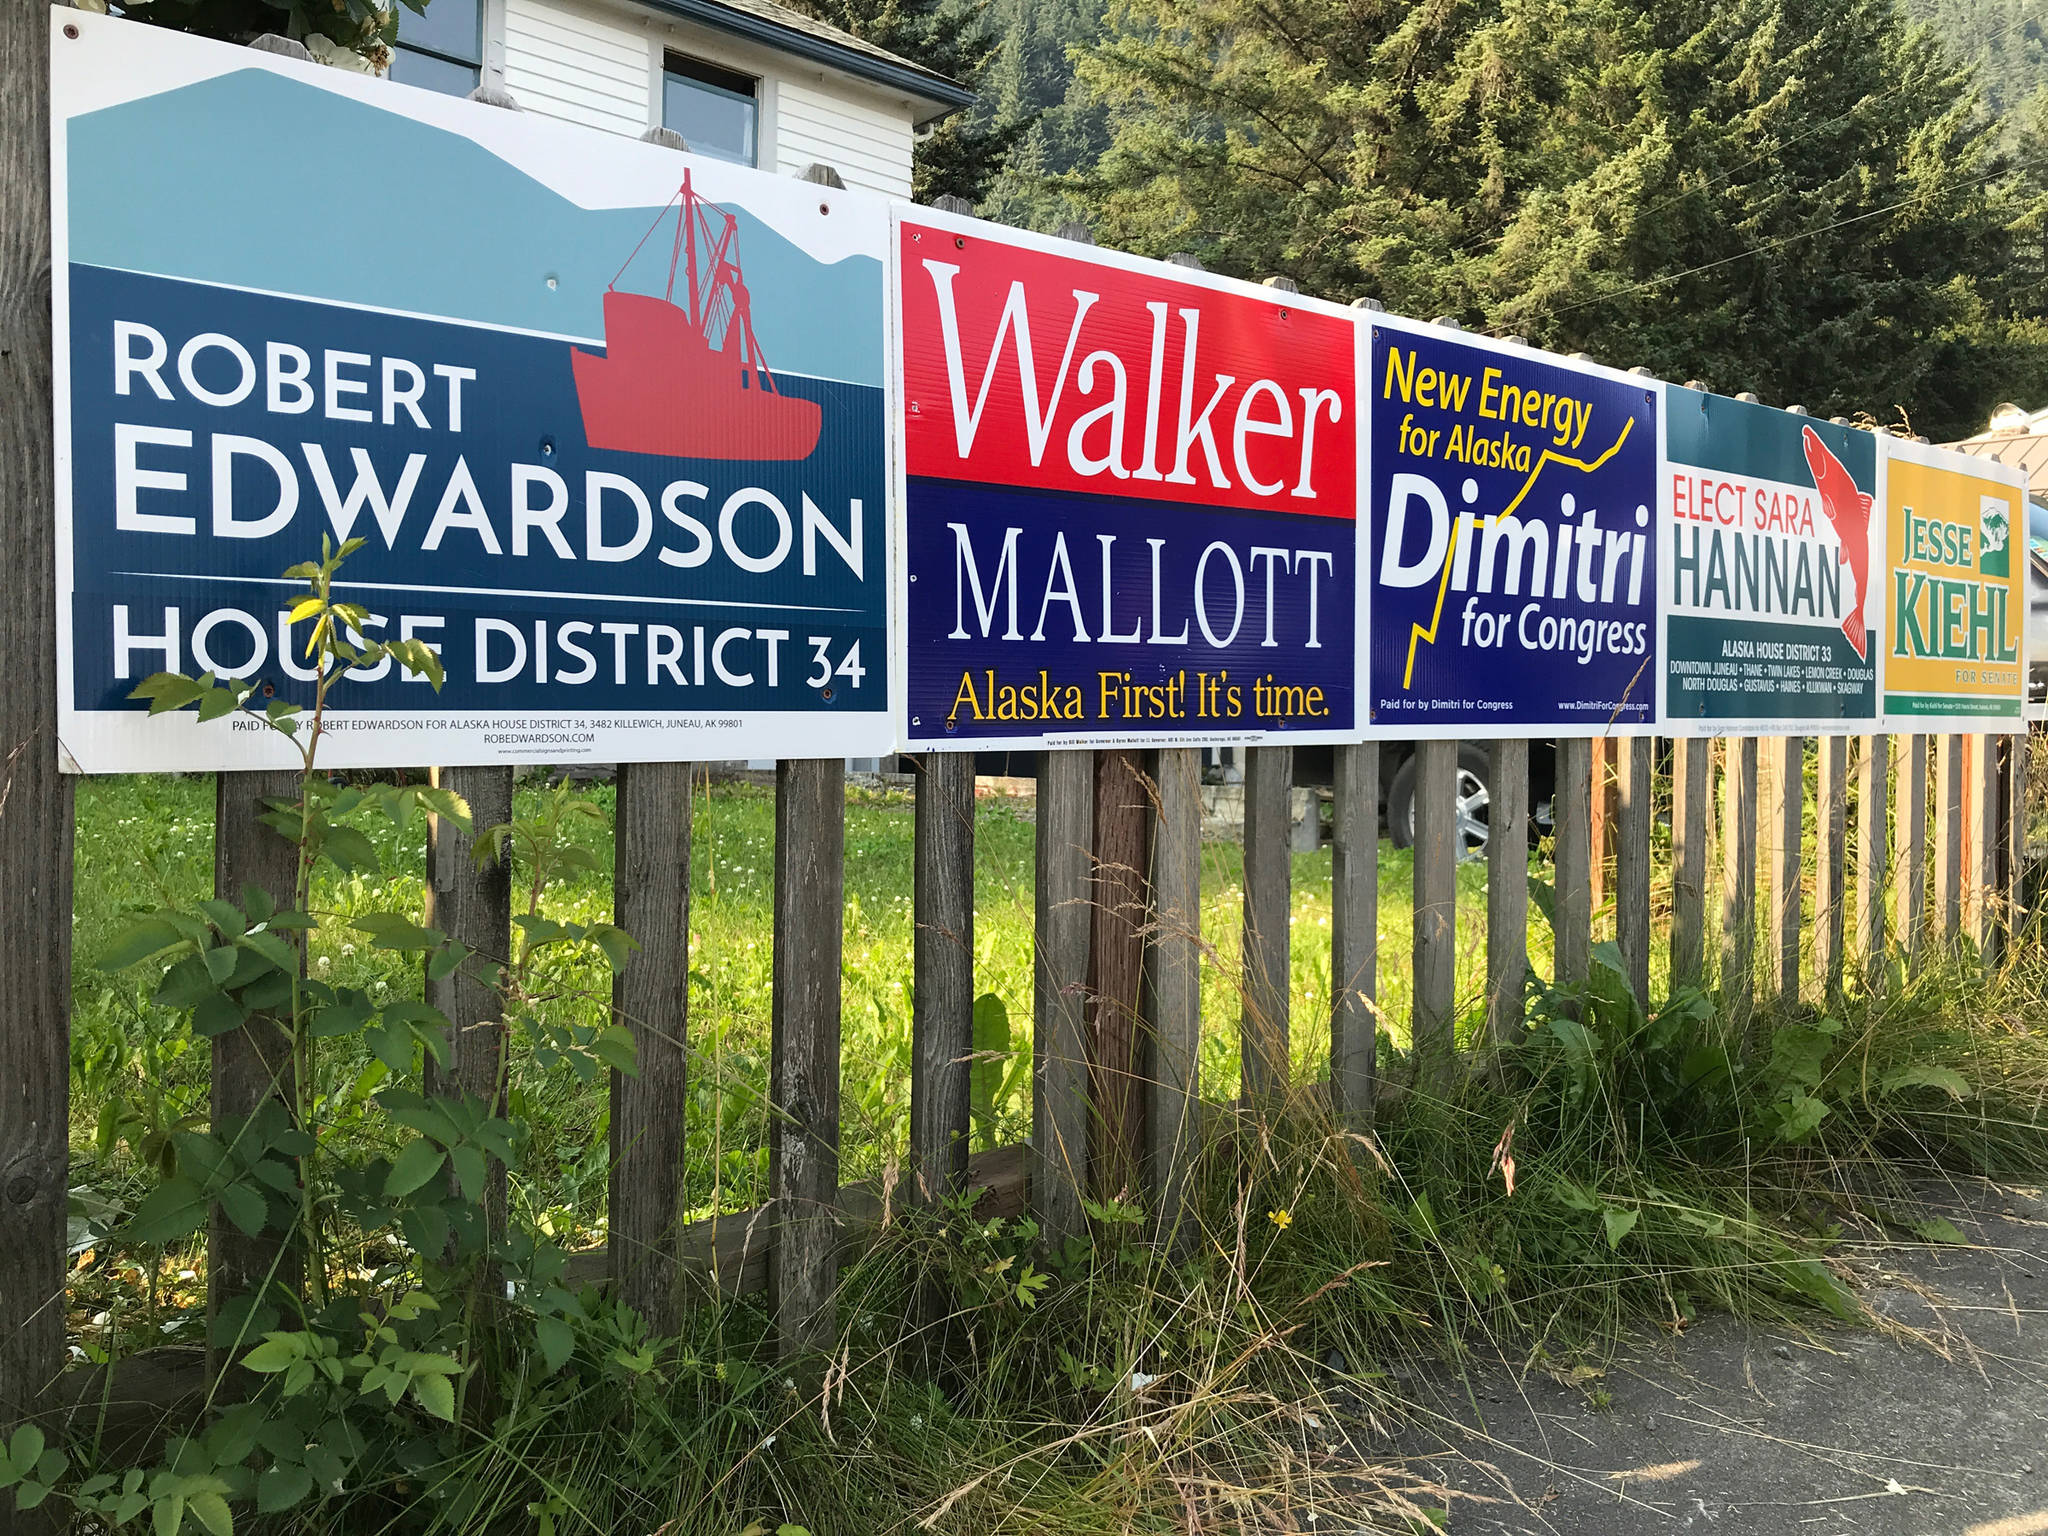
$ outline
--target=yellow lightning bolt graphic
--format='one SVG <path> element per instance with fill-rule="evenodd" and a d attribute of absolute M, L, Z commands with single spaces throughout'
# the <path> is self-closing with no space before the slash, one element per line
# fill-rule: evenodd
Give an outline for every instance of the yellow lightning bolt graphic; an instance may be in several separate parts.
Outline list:
<path fill-rule="evenodd" d="M 1445 555 L 1433 616 L 1427 625 L 1412 624 L 1403 687 L 1405 692 L 1411 688 L 1417 645 L 1424 642 L 1435 644 L 1464 515 L 1454 516 L 1450 542 Z M 1629 417 L 1614 444 L 1597 458 L 1589 462 L 1545 449 L 1530 471 L 1523 485 L 1496 519 L 1510 517 L 1530 492 L 1546 464 L 1555 462 L 1589 473 L 1597 471 L 1621 449 L 1632 429 L 1633 420 Z"/>

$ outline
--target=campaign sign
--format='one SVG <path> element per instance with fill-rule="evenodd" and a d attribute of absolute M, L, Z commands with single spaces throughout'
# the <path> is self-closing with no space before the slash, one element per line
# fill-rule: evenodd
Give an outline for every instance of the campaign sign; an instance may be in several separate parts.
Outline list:
<path fill-rule="evenodd" d="M 2015 467 L 1888 437 L 1884 440 L 1888 591 L 1883 713 L 1898 729 L 1923 732 L 1949 723 L 1959 730 L 2020 729 L 2026 673 L 2022 637 L 2028 608 L 2025 479 Z"/>
<path fill-rule="evenodd" d="M 1424 325 L 1374 319 L 1364 362 L 1372 415 L 1369 461 L 1370 720 L 1380 732 L 1404 736 L 1602 735 L 1650 728 L 1656 703 L 1655 528 L 1658 387 L 1642 379 Z"/>
<path fill-rule="evenodd" d="M 919 747 L 1341 740 L 1354 735 L 1357 661 L 1357 417 L 1351 320 L 1344 311 L 1284 293 L 917 210 L 899 210 L 896 226 L 904 524 L 905 741 Z"/>
<path fill-rule="evenodd" d="M 1724 731 L 1752 728 L 1839 731 L 1849 722 L 1868 730 L 1877 713 L 1877 636 L 1882 620 L 1882 519 L 1877 513 L 1878 461 L 1874 434 L 1683 387 L 1665 388 L 1666 455 L 1661 474 L 1666 675 L 1663 716 L 1673 728 Z"/>
<path fill-rule="evenodd" d="M 336 593 L 369 609 L 366 637 L 417 637 L 437 649 L 447 676 L 441 690 L 387 662 L 334 685 L 321 756 L 330 766 L 867 754 L 889 751 L 883 203 L 587 130 L 79 11 L 52 18 L 61 730 L 67 765 L 90 771 L 239 768 L 290 763 L 291 746 L 248 719 L 148 718 L 130 692 L 152 672 L 209 673 L 261 684 L 256 697 L 310 702 L 314 678 L 286 569 L 354 538 Z M 339 190 L 304 165 L 309 144 L 346 146 L 349 162 L 379 168 Z"/>

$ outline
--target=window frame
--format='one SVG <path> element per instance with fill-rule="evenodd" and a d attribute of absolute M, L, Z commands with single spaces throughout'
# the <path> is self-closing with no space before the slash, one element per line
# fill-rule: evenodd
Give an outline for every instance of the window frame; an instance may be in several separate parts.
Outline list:
<path fill-rule="evenodd" d="M 475 77 L 471 89 L 480 88 L 483 78 L 483 61 L 487 50 L 488 0 L 468 0 L 473 5 L 476 20 L 475 35 L 475 58 L 467 58 L 438 47 L 406 41 L 404 14 L 400 16 L 398 40 L 391 45 L 395 63 L 397 55 L 410 54 L 472 71 Z M 453 0 L 429 0 L 430 4 L 450 6 Z M 392 0 L 404 12 L 410 8 L 402 6 L 402 0 Z"/>
<path fill-rule="evenodd" d="M 763 91 L 765 77 L 665 45 L 659 53 L 659 119 L 664 127 L 674 127 L 668 120 L 668 95 L 671 82 L 694 88 L 720 99 L 745 104 L 752 109 L 748 127 L 748 157 L 735 159 L 691 140 L 688 133 L 681 134 L 692 151 L 731 163 L 759 169 L 761 161 L 764 114 Z"/>

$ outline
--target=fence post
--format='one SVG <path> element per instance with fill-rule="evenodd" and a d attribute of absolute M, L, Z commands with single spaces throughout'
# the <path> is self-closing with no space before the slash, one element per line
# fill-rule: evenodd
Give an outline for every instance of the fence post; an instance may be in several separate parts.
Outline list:
<path fill-rule="evenodd" d="M 1557 741 L 1557 780 L 1554 799 L 1554 962 L 1555 984 L 1566 991 L 1582 987 L 1589 975 L 1592 901 L 1591 870 L 1592 855 L 1593 743 L 1584 737 Z"/>
<path fill-rule="evenodd" d="M 1337 1124 L 1347 1132 L 1368 1133 L 1373 1127 L 1376 1089 L 1377 946 L 1380 747 L 1376 741 L 1334 748 L 1332 876 L 1332 1000 L 1331 1092 Z"/>
<path fill-rule="evenodd" d="M 1144 1097 L 1139 1088 L 1142 1054 L 1138 1014 L 1143 974 L 1147 901 L 1148 839 L 1154 807 L 1138 751 L 1119 749 L 1095 753 L 1092 933 L 1088 994 L 1092 1028 L 1090 1181 L 1101 1195 L 1118 1196 L 1135 1188 L 1142 1163 Z"/>
<path fill-rule="evenodd" d="M 1200 1010 L 1200 838 L 1201 834 L 1200 751 L 1193 748 L 1164 748 L 1156 753 L 1156 818 L 1151 840 L 1152 918 L 1146 950 L 1144 1083 L 1147 1096 L 1142 1122 L 1147 1152 L 1146 1183 L 1157 1199 L 1158 1229 L 1171 1242 L 1185 1217 L 1187 1163 L 1196 1148 L 1198 1133 Z"/>
<path fill-rule="evenodd" d="M 1804 801 L 1803 788 L 1804 737 L 1777 737 L 1765 741 L 1765 761 L 1760 784 L 1762 804 L 1760 823 L 1768 879 L 1765 927 L 1770 937 L 1770 996 L 1779 1010 L 1795 1007 L 1800 997 L 1803 894 L 1802 834 Z"/>
<path fill-rule="evenodd" d="M 1747 736 L 1724 741 L 1723 799 L 1720 822 L 1720 847 L 1722 858 L 1722 915 L 1720 981 L 1722 1008 L 1732 1041 L 1745 1046 L 1755 1018 L 1754 964 L 1758 759 L 1758 738 Z"/>
<path fill-rule="evenodd" d="M 1611 738 L 1599 737 L 1589 741 L 1591 788 L 1589 807 L 1589 912 L 1596 914 L 1610 896 L 1609 862 L 1613 855 L 1616 818 L 1615 743 Z"/>
<path fill-rule="evenodd" d="M 1933 829 L 1934 857 L 1934 902 L 1943 946 L 1952 948 L 1962 928 L 1964 736 L 1951 733 L 1936 739 L 1936 817 Z"/>
<path fill-rule="evenodd" d="M 425 1000 L 448 1019 L 451 1062 L 447 1071 L 428 1074 L 431 1091 L 484 1100 L 497 1114 L 504 1111 L 506 1030 L 496 976 L 512 955 L 509 859 L 501 856 L 480 867 L 473 856 L 477 841 L 493 827 L 511 822 L 513 811 L 513 773 L 510 767 L 436 768 L 432 780 L 468 802 L 474 830 L 466 835 L 442 818 L 429 816 L 424 922 L 473 951 L 473 957 L 444 977 L 425 982 Z M 494 1162 L 489 1169 L 486 1190 L 465 1192 L 485 1205 L 489 1230 L 494 1236 L 504 1231 L 507 1169 Z"/>
<path fill-rule="evenodd" d="M 1244 1002 L 1241 1015 L 1241 1075 L 1245 1100 L 1258 1103 L 1283 1090 L 1288 1082 L 1290 1053 L 1291 867 L 1291 815 L 1292 747 L 1252 747 L 1247 753 L 1243 847 L 1243 940 Z"/>
<path fill-rule="evenodd" d="M 1873 994 L 1881 988 L 1885 970 L 1885 912 L 1884 891 L 1888 866 L 1888 795 L 1891 758 L 1889 738 L 1881 734 L 1862 737 L 1857 768 L 1857 899 L 1855 929 L 1865 986 Z"/>
<path fill-rule="evenodd" d="M 1083 1233 L 1081 1193 L 1086 1186 L 1088 1124 L 1085 1001 L 1090 945 L 1088 865 L 1093 819 L 1092 758 L 1086 751 L 1042 751 L 1039 755 L 1036 819 L 1032 1200 L 1045 1242 L 1056 1250 L 1066 1237 Z"/>
<path fill-rule="evenodd" d="M 1896 929 L 1906 953 L 1908 977 L 1917 976 L 1924 958 L 1927 926 L 1927 839 L 1929 827 L 1928 735 L 1916 734 L 1892 737 L 1895 789 L 1898 799 L 1895 822 L 1897 844 Z"/>
<path fill-rule="evenodd" d="M 1455 913 L 1457 852 L 1461 840 L 1456 813 L 1457 740 L 1432 740 L 1417 743 L 1414 794 L 1415 835 L 1413 873 L 1413 1050 L 1417 1091 L 1426 1095 L 1448 1095 L 1455 1055 Z"/>
<path fill-rule="evenodd" d="M 214 881 L 216 897 L 241 905 L 245 886 L 262 890 L 283 911 L 297 905 L 297 846 L 259 821 L 268 799 L 297 797 L 300 775 L 287 771 L 220 773 L 216 781 Z M 212 1037 L 210 1115 L 216 1129 L 245 1118 L 271 1097 L 292 1104 L 296 1079 L 290 1031 L 275 1017 L 253 1014 L 240 1028 Z M 290 1286 L 300 1273 L 287 1236 L 267 1230 L 251 1238 L 214 1206 L 210 1212 L 207 1246 L 208 1376 L 216 1377 L 227 1355 L 213 1336 L 213 1324 L 227 1301 L 261 1293 L 273 1277 Z"/>
<path fill-rule="evenodd" d="M 769 1262 L 769 1311 L 783 1359 L 811 1356 L 833 1342 L 837 1259 L 845 768 L 843 759 L 784 759 L 777 764 L 770 1113 L 770 1157 L 775 1239 Z"/>
<path fill-rule="evenodd" d="M 914 844 L 913 1052 L 911 1094 L 911 1188 L 916 1199 L 933 1204 L 955 1191 L 966 1174 L 969 1156 L 974 1002 L 974 952 L 975 762 L 971 753 L 922 753 L 917 759 Z"/>
<path fill-rule="evenodd" d="M 616 797 L 614 919 L 641 947 L 613 979 L 613 1015 L 635 1040 L 637 1073 L 610 1076 L 608 1204 L 608 1258 L 615 1296 L 642 1314 L 657 1337 L 678 1332 L 678 1225 L 684 1198 L 688 1062 L 688 996 L 692 851 L 691 767 L 687 763 L 628 764 L 619 768 Z"/>
<path fill-rule="evenodd" d="M 0 93 L 0 337 L 0 536 L 18 578 L 0 610 L 0 645 L 11 669 L 0 695 L 0 784 L 5 786 L 5 814 L 0 816 L 0 1043 L 0 1259 L 0 1432 L 31 1412 L 63 1361 L 65 1311 L 62 1299 L 68 1195 L 69 1028 L 72 886 L 72 783 L 59 769 L 54 572 L 52 369 L 48 65 L 52 13 L 41 5 L 13 5 L 0 10 L 0 52 L 8 89 Z"/>
<path fill-rule="evenodd" d="M 1672 857 L 1673 894 L 1670 938 L 1670 979 L 1673 990 L 1702 985 L 1705 972 L 1706 872 L 1712 741 L 1706 738 L 1677 738 L 1674 743 Z"/>
<path fill-rule="evenodd" d="M 1649 972 L 1652 935 L 1651 912 L 1651 837 L 1654 739 L 1648 737 L 1634 736 L 1615 740 L 1614 747 L 1620 761 L 1616 833 L 1616 927 L 1617 945 L 1637 1004 L 1647 1012 L 1650 1005 Z"/>
<path fill-rule="evenodd" d="M 1525 739 L 1501 739 L 1490 744 L 1492 786 L 1488 825 L 1487 998 L 1487 1043 L 1493 1050 L 1518 1043 L 1523 1033 L 1527 970 L 1529 745 Z"/>
<path fill-rule="evenodd" d="M 2008 738 L 2007 762 L 2004 882 L 2003 886 L 2004 920 L 2008 946 L 2016 942 L 2027 924 L 2026 891 L 2028 800 L 2028 775 L 2032 736 L 2030 728 L 2023 727 L 2020 733 Z"/>
<path fill-rule="evenodd" d="M 1815 933 L 1816 967 L 1824 998 L 1832 1002 L 1842 991 L 1846 880 L 1846 834 L 1849 738 L 1841 734 L 1820 737 L 1817 805 L 1816 870 L 1817 884 Z"/>
<path fill-rule="evenodd" d="M 1964 930 L 1981 959 L 1992 960 L 1996 955 L 1995 900 L 1998 860 L 1998 814 L 2003 792 L 1998 767 L 1998 737 L 1980 733 L 1965 737 L 1964 804 L 1965 809 L 1963 903 Z"/>

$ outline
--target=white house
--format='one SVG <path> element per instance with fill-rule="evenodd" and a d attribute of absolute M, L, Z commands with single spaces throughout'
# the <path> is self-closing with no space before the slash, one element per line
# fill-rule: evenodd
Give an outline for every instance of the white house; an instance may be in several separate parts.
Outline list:
<path fill-rule="evenodd" d="M 913 144 L 920 130 L 971 102 L 972 92 L 951 80 L 771 0 L 431 0 L 424 17 L 402 7 L 393 79 L 462 95 L 480 86 L 509 92 L 523 110 L 637 137 L 655 125 L 676 130 L 694 152 L 789 175 L 818 162 L 836 169 L 847 185 L 905 198 L 910 194 Z"/>

